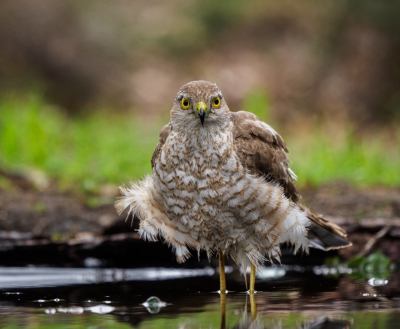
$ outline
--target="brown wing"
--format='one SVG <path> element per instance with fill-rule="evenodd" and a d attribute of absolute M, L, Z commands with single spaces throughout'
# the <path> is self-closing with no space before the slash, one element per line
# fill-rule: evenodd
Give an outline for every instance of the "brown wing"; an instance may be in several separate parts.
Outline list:
<path fill-rule="evenodd" d="M 290 161 L 286 154 L 288 150 L 284 141 L 280 135 L 255 115 L 251 113 L 243 111 L 232 113 L 232 120 L 234 123 L 234 128 L 233 135 L 237 153 L 242 164 L 252 173 L 266 177 L 267 180 L 273 181 L 282 186 L 285 196 L 298 204 L 299 207 L 306 212 L 311 224 L 308 229 L 308 237 L 311 246 L 324 250 L 335 249 L 350 246 L 351 244 L 347 239 L 346 232 L 338 226 L 326 220 L 322 217 L 314 213 L 302 205 L 298 203 L 299 196 L 293 182 L 295 176 L 289 167 Z"/>
<path fill-rule="evenodd" d="M 161 130 L 159 134 L 159 141 L 154 151 L 152 156 L 151 161 L 152 168 L 154 168 L 154 164 L 156 159 L 159 155 L 161 151 L 161 149 L 165 142 L 171 130 L 170 124 L 166 124 Z"/>
<path fill-rule="evenodd" d="M 293 183 L 295 176 L 289 167 L 290 161 L 286 154 L 288 150 L 284 141 L 280 135 L 255 115 L 249 112 L 241 111 L 232 113 L 232 119 L 234 123 L 234 128 L 233 135 L 237 153 L 241 162 L 251 173 L 263 176 L 268 180 L 273 181 L 281 185 L 287 198 L 295 202 L 298 201 L 299 196 Z"/>

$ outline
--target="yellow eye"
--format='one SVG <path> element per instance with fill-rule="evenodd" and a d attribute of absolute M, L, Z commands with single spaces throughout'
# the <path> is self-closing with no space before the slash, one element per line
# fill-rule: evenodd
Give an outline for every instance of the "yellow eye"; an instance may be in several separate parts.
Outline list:
<path fill-rule="evenodd" d="M 190 101 L 185 97 L 183 97 L 181 101 L 181 108 L 187 110 L 185 109 L 189 109 L 190 105 Z"/>
<path fill-rule="evenodd" d="M 220 97 L 217 96 L 213 101 L 212 103 L 214 107 L 215 108 L 219 108 L 221 104 L 221 102 Z"/>

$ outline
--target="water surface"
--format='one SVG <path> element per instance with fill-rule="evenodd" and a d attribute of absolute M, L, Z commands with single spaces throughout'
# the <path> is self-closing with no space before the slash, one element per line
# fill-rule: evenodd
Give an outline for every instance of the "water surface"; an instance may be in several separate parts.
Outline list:
<path fill-rule="evenodd" d="M 2 268 L 0 272 L 0 328 L 189 328 L 221 328 L 221 305 L 218 290 L 218 273 L 213 269 L 193 270 L 171 269 L 140 269 L 136 270 L 96 269 Z M 400 328 L 400 275 L 397 271 L 384 280 L 369 278 L 357 280 L 346 274 L 331 273 L 323 268 L 278 267 L 261 272 L 257 280 L 255 300 L 257 307 L 256 317 L 250 315 L 250 298 L 247 293 L 243 278 L 240 273 L 233 271 L 227 275 L 229 293 L 227 294 L 225 319 L 227 328 L 322 328 L 326 329 L 355 328 L 378 328 L 389 329 Z M 152 296 L 157 296 L 148 304 L 144 303 Z"/>

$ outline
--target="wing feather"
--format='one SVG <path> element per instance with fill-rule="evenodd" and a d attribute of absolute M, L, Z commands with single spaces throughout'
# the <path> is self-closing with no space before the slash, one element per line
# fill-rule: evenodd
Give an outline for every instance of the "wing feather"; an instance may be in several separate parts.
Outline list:
<path fill-rule="evenodd" d="M 170 123 L 166 124 L 161 130 L 159 134 L 159 141 L 154 151 L 152 156 L 151 161 L 152 168 L 154 168 L 155 162 L 155 161 L 158 157 L 160 155 L 161 149 L 164 144 L 166 141 L 171 129 Z"/>
<path fill-rule="evenodd" d="M 236 147 L 236 151 L 243 166 L 247 168 L 251 173 L 262 176 L 269 180 L 279 184 L 283 189 L 284 195 L 298 205 L 300 209 L 306 212 L 311 224 L 308 228 L 308 238 L 311 246 L 325 250 L 336 249 L 351 246 L 351 244 L 347 239 L 346 232 L 338 226 L 330 222 L 298 203 L 299 195 L 294 185 L 294 181 L 297 177 L 289 167 L 290 161 L 287 155 L 288 151 L 286 144 L 280 135 L 271 127 L 265 123 L 255 115 L 249 112 L 241 111 L 232 113 L 232 120 L 234 123 L 234 143 Z"/>
<path fill-rule="evenodd" d="M 298 202 L 299 196 L 293 182 L 296 176 L 289 167 L 290 160 L 287 155 L 288 151 L 287 147 L 283 139 L 275 130 L 260 119 L 255 115 L 249 112 L 241 111 L 232 113 L 232 119 L 234 123 L 234 143 L 236 147 L 236 151 L 242 163 L 250 172 L 264 177 L 268 180 L 273 181 L 282 186 L 285 196 L 294 202 Z"/>

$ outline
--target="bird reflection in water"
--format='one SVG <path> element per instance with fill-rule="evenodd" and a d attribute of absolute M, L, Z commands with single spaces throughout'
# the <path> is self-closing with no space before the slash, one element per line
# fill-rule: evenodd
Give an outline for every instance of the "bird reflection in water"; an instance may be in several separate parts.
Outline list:
<path fill-rule="evenodd" d="M 257 312 L 255 298 L 255 293 L 249 293 L 250 301 L 250 307 L 251 319 L 248 318 L 247 309 L 247 298 L 246 296 L 245 310 L 242 316 L 238 322 L 237 322 L 233 328 L 250 328 L 250 326 L 255 329 L 260 328 L 265 328 L 257 325 Z M 221 322 L 220 329 L 226 329 L 226 291 L 220 291 L 220 306 Z"/>
<path fill-rule="evenodd" d="M 250 293 L 246 298 L 243 314 L 232 328 L 233 329 L 284 329 L 281 322 L 266 324 L 264 319 L 260 317 L 257 311 L 257 307 L 254 293 Z M 331 319 L 326 316 L 322 316 L 314 321 L 310 322 L 296 324 L 295 329 L 347 329 L 351 328 L 351 322 L 346 320 L 335 320 Z M 154 314 L 159 313 L 161 309 L 167 305 L 167 303 L 160 300 L 158 297 L 152 296 L 145 301 L 142 305 L 145 306 L 149 313 Z M 220 329 L 226 329 L 226 321 L 227 291 L 220 291 Z M 248 305 L 250 302 L 250 314 L 247 310 Z M 185 324 L 179 328 L 187 328 Z"/>
<path fill-rule="evenodd" d="M 268 325 L 262 321 L 257 312 L 257 307 L 254 293 L 249 293 L 250 305 L 250 317 L 247 311 L 248 299 L 247 297 L 245 307 L 243 314 L 237 322 L 231 329 L 283 329 L 282 324 L 279 323 Z M 333 320 L 326 316 L 323 316 L 312 322 L 297 324 L 294 329 L 351 329 L 351 322 L 346 320 Z M 226 292 L 221 290 L 220 295 L 220 312 L 221 316 L 220 329 L 226 329 Z"/>

